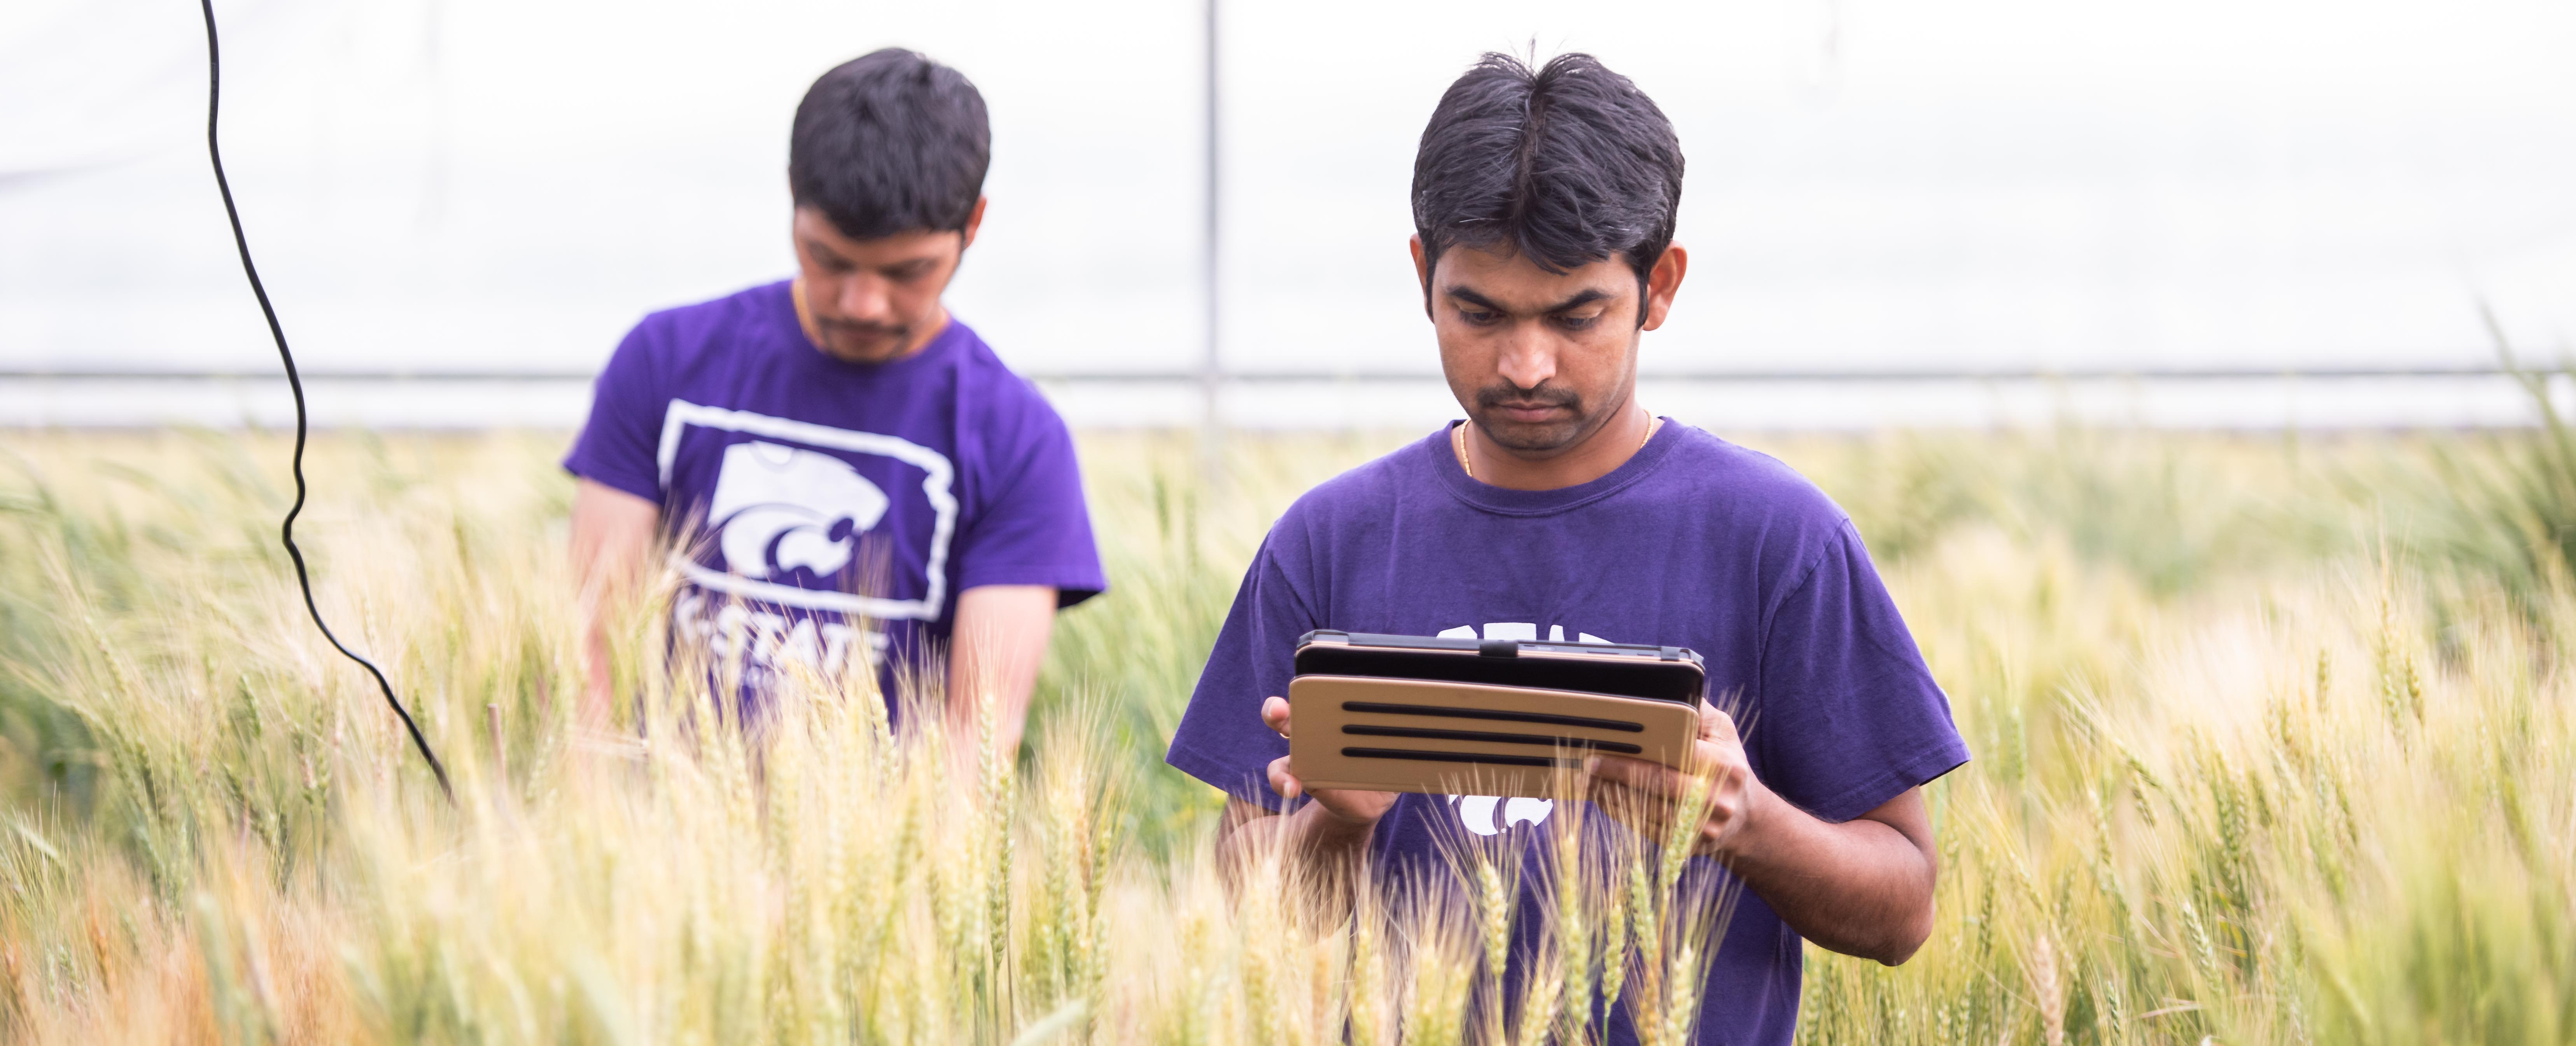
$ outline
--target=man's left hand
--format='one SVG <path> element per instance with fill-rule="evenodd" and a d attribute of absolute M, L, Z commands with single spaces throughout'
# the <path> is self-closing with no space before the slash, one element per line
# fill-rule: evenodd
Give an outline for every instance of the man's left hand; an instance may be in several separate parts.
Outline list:
<path fill-rule="evenodd" d="M 1604 755 L 1588 760 L 1587 799 L 1657 844 L 1673 838 L 1673 819 L 1696 793 L 1708 796 L 1697 814 L 1691 853 L 1718 859 L 1800 936 L 1827 948 L 1896 965 L 1912 955 L 1931 932 L 1938 869 L 1930 823 L 1920 788 L 1910 788 L 1857 817 L 1837 824 L 1821 821 L 1774 793 L 1753 775 L 1732 717 L 1703 703 L 1699 730 L 1683 770 L 1632 758 Z"/>
<path fill-rule="evenodd" d="M 1748 824 L 1763 787 L 1753 773 L 1731 716 L 1702 701 L 1698 729 L 1683 770 L 1626 756 L 1602 755 L 1588 759 L 1587 798 L 1633 830 L 1655 841 L 1671 838 L 1672 819 L 1695 792 L 1705 789 L 1706 796 L 1692 848 L 1695 856 L 1723 855 Z"/>

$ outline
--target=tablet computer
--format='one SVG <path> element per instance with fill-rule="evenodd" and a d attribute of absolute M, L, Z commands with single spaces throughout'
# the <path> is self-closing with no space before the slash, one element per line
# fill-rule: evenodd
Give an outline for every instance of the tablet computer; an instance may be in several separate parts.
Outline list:
<path fill-rule="evenodd" d="M 1603 644 L 1388 635 L 1319 630 L 1300 637 L 1289 697 L 1294 714 L 1290 757 L 1305 786 L 1441 794 L 1545 797 L 1557 793 L 1560 775 L 1594 754 L 1617 754 L 1681 767 L 1695 737 L 1706 678 L 1701 656 L 1685 648 Z"/>

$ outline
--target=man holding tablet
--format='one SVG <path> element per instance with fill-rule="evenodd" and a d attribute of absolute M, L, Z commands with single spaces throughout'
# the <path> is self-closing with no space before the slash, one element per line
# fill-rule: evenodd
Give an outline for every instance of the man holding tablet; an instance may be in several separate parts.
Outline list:
<path fill-rule="evenodd" d="M 1636 86 L 1586 55 L 1567 54 L 1534 71 L 1511 57 L 1490 54 L 1446 91 L 1421 138 L 1413 182 L 1414 258 L 1448 382 L 1469 418 L 1308 492 L 1276 523 L 1250 568 L 1167 757 L 1172 765 L 1230 794 L 1220 853 L 1278 844 L 1317 868 L 1395 870 L 1439 861 L 1444 833 L 1523 834 L 1552 816 L 1603 817 L 1593 802 L 1565 811 L 1546 801 L 1303 788 L 1288 753 L 1293 648 L 1308 631 L 1687 646 L 1704 656 L 1710 694 L 1732 695 L 1734 717 L 1704 708 L 1693 771 L 1713 778 L 1714 798 L 1696 846 L 1746 887 L 1710 963 L 1698 1033 L 1702 1042 L 1790 1043 L 1800 994 L 1801 940 L 1889 963 L 1904 962 L 1929 935 L 1937 868 L 1922 786 L 1968 759 L 1947 706 L 1845 513 L 1781 462 L 1648 413 L 1633 398 L 1642 333 L 1661 326 L 1686 274 L 1687 253 L 1672 240 L 1684 162 L 1671 123 Z M 1594 801 L 1681 792 L 1681 771 L 1603 755 L 1587 783 Z M 1625 1014 L 1611 1007 L 1611 1039 L 1635 1041 Z"/>

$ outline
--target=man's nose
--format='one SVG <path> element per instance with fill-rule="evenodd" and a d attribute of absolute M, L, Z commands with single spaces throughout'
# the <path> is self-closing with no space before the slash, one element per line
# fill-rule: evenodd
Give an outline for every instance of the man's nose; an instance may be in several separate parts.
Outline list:
<path fill-rule="evenodd" d="M 864 323 L 883 323 L 892 319 L 892 309 L 886 281 L 870 275 L 858 275 L 844 281 L 835 302 L 844 319 Z"/>
<path fill-rule="evenodd" d="M 1557 370 L 1554 348 L 1541 333 L 1522 328 L 1507 334 L 1498 359 L 1498 374 L 1515 387 L 1524 390 L 1535 389 L 1553 377 Z"/>

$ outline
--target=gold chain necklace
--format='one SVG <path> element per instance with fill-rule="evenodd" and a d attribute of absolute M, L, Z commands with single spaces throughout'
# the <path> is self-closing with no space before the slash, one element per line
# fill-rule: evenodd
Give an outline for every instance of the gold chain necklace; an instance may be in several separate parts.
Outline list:
<path fill-rule="evenodd" d="M 1464 434 L 1467 422 L 1461 422 L 1450 429 L 1451 441 L 1457 460 L 1466 476 L 1471 479 L 1475 478 L 1467 453 Z M 1647 432 L 1638 445 L 1637 450 L 1641 451 L 1659 430 L 1664 420 L 1661 416 L 1651 416 Z"/>

